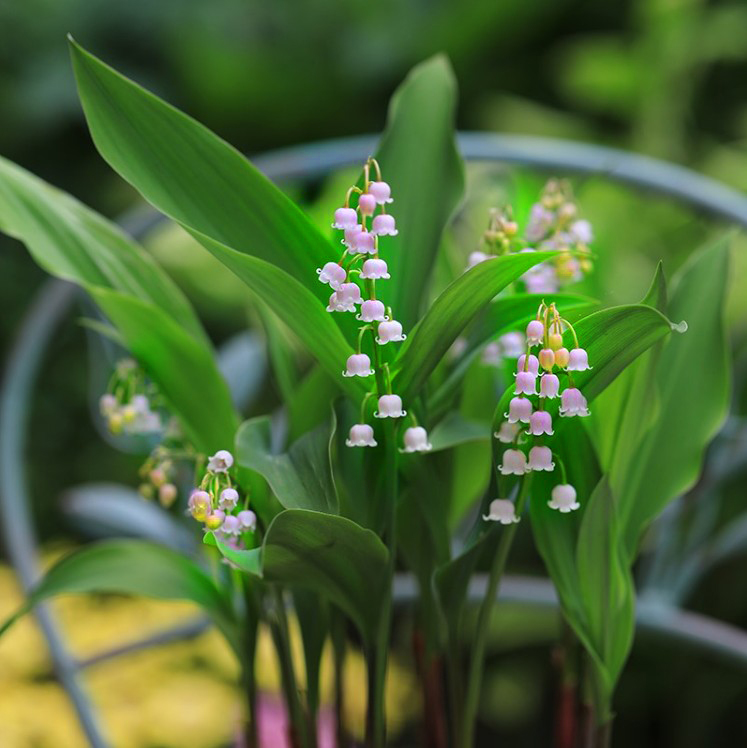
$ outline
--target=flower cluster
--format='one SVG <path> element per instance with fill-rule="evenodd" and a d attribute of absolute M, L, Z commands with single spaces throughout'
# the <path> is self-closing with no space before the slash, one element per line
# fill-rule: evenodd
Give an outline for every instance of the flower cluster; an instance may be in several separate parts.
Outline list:
<path fill-rule="evenodd" d="M 360 324 L 356 352 L 347 359 L 343 377 L 375 377 L 378 407 L 372 415 L 376 418 L 402 418 L 407 415 L 400 396 L 392 392 L 391 380 L 387 363 L 383 363 L 380 347 L 406 340 L 401 323 L 394 319 L 392 312 L 376 295 L 376 282 L 390 279 L 387 262 L 379 256 L 379 245 L 381 237 L 398 235 L 395 218 L 387 212 L 387 206 L 393 202 L 390 186 L 382 179 L 380 167 L 375 159 L 369 158 L 364 167 L 363 187 L 352 186 L 348 189 L 344 205 L 335 211 L 332 227 L 343 232 L 342 244 L 345 248 L 338 262 L 330 261 L 317 270 L 320 282 L 327 284 L 333 290 L 326 310 L 331 313 L 353 313 Z M 374 393 L 370 391 L 362 401 L 360 422 L 351 427 L 346 444 L 350 447 L 377 447 L 373 428 L 366 420 L 367 404 Z M 426 451 L 431 448 L 425 430 L 416 425 L 404 431 L 404 452 Z M 374 360 L 363 349 L 363 341 L 370 337 L 370 350 Z M 376 179 L 370 178 L 373 169 Z"/>
<path fill-rule="evenodd" d="M 593 239 L 591 224 L 587 220 L 578 218 L 578 208 L 568 181 L 552 179 L 545 185 L 540 200 L 532 206 L 525 232 L 526 247 L 521 251 L 548 250 L 560 250 L 561 254 L 551 261 L 539 265 L 527 271 L 522 278 L 527 290 L 533 293 L 553 293 L 566 284 L 580 280 L 592 267 L 589 245 Z"/>
<path fill-rule="evenodd" d="M 101 414 L 106 420 L 109 431 L 116 435 L 124 433 L 128 435 L 160 433 L 164 427 L 159 413 L 152 406 L 152 387 L 147 385 L 143 373 L 132 359 L 122 359 L 117 365 L 105 393 L 99 398 L 99 407 Z"/>
<path fill-rule="evenodd" d="M 579 509 L 575 489 L 566 482 L 564 466 L 546 443 L 547 438 L 555 434 L 552 415 L 547 409 L 548 401 L 560 398 L 559 413 L 560 417 L 589 416 L 586 398 L 574 384 L 573 373 L 590 369 L 587 352 L 579 346 L 576 333 L 571 324 L 560 316 L 554 304 L 548 306 L 542 303 L 535 318 L 526 327 L 527 350 L 518 359 L 514 390 L 504 421 L 494 436 L 499 442 L 512 446 L 503 452 L 502 463 L 497 467 L 502 475 L 524 475 L 532 471 L 554 471 L 558 462 L 563 480 L 553 489 L 549 506 L 564 513 Z M 505 504 L 499 504 L 494 512 L 492 505 L 486 518 L 504 522 L 508 510 Z M 565 347 L 563 337 L 567 331 L 573 336 L 574 347 L 570 350 Z M 532 442 L 527 454 L 519 445 Z M 565 387 L 561 386 L 561 375 L 565 380 Z M 539 346 L 536 355 L 531 351 Z"/>
<path fill-rule="evenodd" d="M 255 532 L 257 520 L 255 513 L 247 508 L 247 497 L 240 503 L 240 496 L 232 482 L 230 471 L 234 463 L 233 455 L 226 450 L 219 450 L 209 458 L 204 475 L 197 488 L 192 491 L 188 503 L 188 511 L 194 519 L 204 524 L 205 530 L 214 532 L 220 540 L 236 550 L 240 550 L 246 547 L 245 534 Z"/>
<path fill-rule="evenodd" d="M 466 270 L 495 256 L 505 254 L 524 245 L 518 236 L 518 225 L 512 218 L 510 207 L 502 210 L 494 209 L 490 211 L 488 227 L 481 237 L 479 249 L 474 251 L 469 255 Z"/>
<path fill-rule="evenodd" d="M 159 445 L 142 465 L 139 471 L 139 475 L 143 481 L 138 490 L 143 497 L 149 499 L 157 497 L 162 506 L 169 509 L 174 503 L 178 494 L 176 483 L 176 471 L 171 452 L 165 447 Z"/>

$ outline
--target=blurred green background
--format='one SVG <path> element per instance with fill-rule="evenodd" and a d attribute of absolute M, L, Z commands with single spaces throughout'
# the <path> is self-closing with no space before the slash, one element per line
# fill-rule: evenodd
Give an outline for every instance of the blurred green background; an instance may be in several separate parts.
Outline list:
<path fill-rule="evenodd" d="M 97 155 L 85 127 L 67 55 L 66 32 L 124 73 L 186 111 L 249 154 L 319 139 L 381 131 L 392 91 L 412 66 L 435 52 L 446 52 L 454 65 L 460 88 L 459 129 L 544 135 L 618 146 L 684 164 L 742 190 L 747 189 L 747 3 L 741 1 L 669 0 L 383 0 L 369 4 L 333 0 L 157 0 L 0 0 L 0 153 L 114 218 L 136 203 L 136 196 Z M 747 743 L 747 726 L 741 705 L 747 697 L 743 672 L 642 638 L 620 689 L 620 709 L 636 720 L 620 719 L 619 745 L 697 746 Z M 118 454 L 97 435 L 90 417 L 85 334 L 73 316 L 54 339 L 34 405 L 29 463 L 38 526 L 44 540 L 77 533 L 58 513 L 57 496 L 65 487 L 86 481 L 117 480 L 134 485 L 140 457 Z M 634 300 L 642 294 L 656 260 L 662 256 L 670 275 L 702 241 L 726 228 L 675 203 L 613 186 L 596 177 L 575 182 L 582 213 L 594 223 L 599 261 L 597 290 L 608 303 Z M 512 654 L 505 655 L 499 634 L 489 669 L 484 708 L 509 745 L 540 745 L 547 741 L 547 727 L 535 721 L 549 688 L 545 628 L 533 639 L 525 621 L 517 626 L 529 633 Z M 19 323 L 45 277 L 17 244 L 0 236 L 0 354 L 5 360 Z M 196 292 L 180 251 L 170 251 L 169 237 L 158 242 L 159 255 L 191 293 L 217 342 L 246 324 L 242 299 L 221 273 L 209 293 Z M 747 599 L 742 582 L 744 555 L 719 565 L 716 584 L 699 584 L 688 605 L 746 627 Z M 738 237 L 729 310 L 738 382 L 736 412 L 744 413 L 747 247 Z M 713 528 L 744 511 L 743 473 L 725 488 Z M 479 172 L 470 179 L 476 207 L 490 202 L 473 192 L 502 196 L 501 177 Z M 466 258 L 480 232 L 480 209 L 473 206 L 459 230 Z M 526 570 L 538 571 L 527 537 L 516 559 Z M 261 410 L 273 407 L 270 392 Z"/>

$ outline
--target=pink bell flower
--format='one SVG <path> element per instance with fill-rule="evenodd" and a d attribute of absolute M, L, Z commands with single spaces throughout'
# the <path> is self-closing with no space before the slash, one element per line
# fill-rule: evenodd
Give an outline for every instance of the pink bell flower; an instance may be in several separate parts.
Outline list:
<path fill-rule="evenodd" d="M 509 449 L 503 452 L 503 463 L 498 466 L 499 471 L 504 475 L 523 475 L 529 470 L 526 457 L 523 451 L 515 449 Z"/>
<path fill-rule="evenodd" d="M 337 290 L 341 284 L 346 280 L 346 272 L 344 268 L 337 263 L 333 262 L 328 262 L 321 268 L 317 268 L 320 282 L 327 284 L 329 284 L 332 289 Z"/>
<path fill-rule="evenodd" d="M 362 303 L 360 288 L 354 283 L 343 283 L 330 297 L 329 304 L 326 308 L 328 312 L 355 312 L 355 305 Z"/>
<path fill-rule="evenodd" d="M 553 399 L 558 396 L 560 382 L 558 377 L 556 375 L 549 373 L 544 373 L 540 379 L 540 390 L 539 395 L 546 398 Z"/>
<path fill-rule="evenodd" d="M 373 428 L 367 424 L 356 424 L 351 427 L 346 444 L 349 447 L 377 447 L 377 442 L 375 441 Z"/>
<path fill-rule="evenodd" d="M 219 498 L 218 505 L 220 509 L 229 511 L 235 508 L 239 499 L 239 495 L 235 488 L 227 487 L 221 491 Z"/>
<path fill-rule="evenodd" d="M 570 371 L 583 371 L 593 368 L 588 365 L 588 355 L 585 349 L 579 348 L 574 348 L 569 353 L 569 358 L 567 368 Z"/>
<path fill-rule="evenodd" d="M 509 332 L 499 337 L 498 341 L 502 347 L 504 355 L 508 358 L 517 358 L 521 356 L 526 347 L 526 343 L 524 335 L 518 332 Z"/>
<path fill-rule="evenodd" d="M 530 372 L 520 371 L 516 375 L 516 384 L 514 394 L 519 395 L 519 394 L 532 395 L 536 395 L 536 376 Z"/>
<path fill-rule="evenodd" d="M 373 215 L 377 203 L 375 197 L 369 193 L 364 193 L 359 196 L 358 208 L 360 212 L 361 216 L 368 216 Z"/>
<path fill-rule="evenodd" d="M 538 358 L 534 355 L 530 353 L 527 367 L 528 365 L 528 371 L 535 376 L 537 376 L 539 372 L 539 366 L 540 366 Z M 526 355 L 522 353 L 517 362 L 517 372 L 525 371 Z"/>
<path fill-rule="evenodd" d="M 343 376 L 348 377 L 355 377 L 353 376 L 366 377 L 371 375 L 375 372 L 371 367 L 370 357 L 364 353 L 352 354 L 347 360 L 347 366 L 346 371 L 343 371 Z"/>
<path fill-rule="evenodd" d="M 548 506 L 563 513 L 567 513 L 579 509 L 580 505 L 576 500 L 577 495 L 574 487 L 569 484 L 559 484 L 554 487 L 551 492 L 551 499 L 548 503 Z"/>
<path fill-rule="evenodd" d="M 546 446 L 534 446 L 529 450 L 528 465 L 529 469 L 533 471 L 553 471 L 555 466 L 552 460 L 552 452 L 550 448 Z"/>
<path fill-rule="evenodd" d="M 342 207 L 336 210 L 334 216 L 334 222 L 332 225 L 333 228 L 342 230 L 354 228 L 358 222 L 357 214 L 355 209 Z"/>
<path fill-rule="evenodd" d="M 213 456 L 209 457 L 207 467 L 208 471 L 215 473 L 226 473 L 232 466 L 234 462 L 234 458 L 230 452 L 226 450 L 218 450 Z"/>
<path fill-rule="evenodd" d="M 561 406 L 559 410 L 561 416 L 565 416 L 569 417 L 576 416 L 584 417 L 590 414 L 587 405 L 586 399 L 580 391 L 576 388 L 566 388 L 561 395 Z"/>
<path fill-rule="evenodd" d="M 391 189 L 388 183 L 381 181 L 369 183 L 368 194 L 372 195 L 377 203 L 380 205 L 391 203 L 393 202 L 391 195 Z"/>
<path fill-rule="evenodd" d="M 356 235 L 362 230 L 362 225 L 358 223 L 356 225 L 350 228 L 344 230 L 344 237 L 341 241 L 342 244 L 350 249 L 352 248 L 353 244 L 353 240 Z M 349 252 L 352 254 L 355 252 Z"/>
<path fill-rule="evenodd" d="M 541 344 L 544 334 L 544 325 L 542 321 L 535 319 L 528 324 L 526 330 L 526 338 L 529 345 Z"/>
<path fill-rule="evenodd" d="M 378 418 L 398 418 L 406 416 L 406 411 L 402 409 L 402 401 L 400 396 L 392 394 L 379 397 L 378 402 L 378 406 L 379 410 L 374 413 L 374 416 Z"/>
<path fill-rule="evenodd" d="M 242 510 L 236 515 L 242 530 L 254 532 L 257 522 L 257 518 L 254 512 L 250 510 Z"/>
<path fill-rule="evenodd" d="M 386 263 L 384 260 L 376 258 L 372 258 L 364 261 L 360 274 L 360 279 L 369 279 L 373 280 L 388 279 L 392 276 L 388 273 L 388 268 Z"/>
<path fill-rule="evenodd" d="M 395 320 L 381 321 L 377 328 L 378 332 L 378 336 L 376 337 L 376 341 L 380 346 L 390 342 L 400 342 L 406 340 L 406 335 L 402 334 L 402 324 Z"/>
<path fill-rule="evenodd" d="M 532 412 L 532 403 L 528 398 L 518 397 L 513 397 L 509 404 L 509 412 L 503 415 L 507 418 L 509 423 L 516 423 L 518 422 L 529 423 Z"/>
<path fill-rule="evenodd" d="M 355 318 L 364 322 L 384 321 L 388 320 L 383 302 L 376 300 L 365 300 L 361 305 L 360 315 L 359 313 Z"/>
<path fill-rule="evenodd" d="M 467 269 L 470 269 L 475 266 L 491 258 L 493 256 L 481 251 L 474 251 L 469 255 L 467 265 Z"/>
<path fill-rule="evenodd" d="M 398 233 L 396 226 L 394 217 L 388 214 L 378 214 L 373 220 L 371 230 L 372 234 L 380 236 L 396 236 Z"/>
<path fill-rule="evenodd" d="M 502 443 L 508 444 L 514 441 L 519 431 L 520 427 L 518 423 L 512 423 L 508 421 L 504 421 L 501 425 L 499 431 L 494 432 L 494 437 Z"/>
<path fill-rule="evenodd" d="M 550 435 L 554 434 L 552 427 L 552 416 L 546 411 L 536 411 L 530 416 L 529 427 L 527 433 L 531 435 L 538 436 L 545 434 Z"/>
<path fill-rule="evenodd" d="M 229 515 L 225 517 L 220 530 L 228 535 L 237 535 L 241 533 L 241 524 L 239 518 L 233 515 Z"/>
<path fill-rule="evenodd" d="M 519 522 L 520 518 L 516 516 L 514 504 L 510 500 L 504 499 L 494 499 L 489 506 L 489 513 L 483 516 L 483 520 L 488 521 L 494 521 L 499 522 L 504 525 L 508 525 Z"/>
<path fill-rule="evenodd" d="M 375 236 L 370 232 L 363 230 L 359 230 L 352 235 L 351 241 L 349 247 L 349 254 L 374 254 L 376 250 L 375 245 Z"/>
<path fill-rule="evenodd" d="M 427 431 L 422 427 L 416 426 L 406 429 L 403 436 L 404 446 L 400 451 L 404 453 L 423 452 L 429 451 L 433 448 L 429 441 Z"/>

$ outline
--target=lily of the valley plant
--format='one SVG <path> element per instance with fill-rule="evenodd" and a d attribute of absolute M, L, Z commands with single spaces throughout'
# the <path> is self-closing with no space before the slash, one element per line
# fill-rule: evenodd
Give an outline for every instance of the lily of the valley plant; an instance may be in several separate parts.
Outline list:
<path fill-rule="evenodd" d="M 146 436 L 151 447 L 140 474 L 140 493 L 190 525 L 205 543 L 199 561 L 139 540 L 115 540 L 88 546 L 51 569 L 28 603 L 71 589 L 121 591 L 194 600 L 209 613 L 241 661 L 247 708 L 245 739 L 256 746 L 258 718 L 254 657 L 258 625 L 268 624 L 278 655 L 293 747 L 316 746 L 320 658 L 329 639 L 339 666 L 348 648 L 362 648 L 368 668 L 367 724 L 344 724 L 344 671 L 336 666 L 338 743 L 360 735 L 371 748 L 387 743 L 384 690 L 393 626 L 393 580 L 400 574 L 415 576 L 420 596 L 411 604 L 428 745 L 472 746 L 475 732 L 490 617 L 501 612 L 496 596 L 517 533 L 531 533 L 558 594 L 572 645 L 586 653 L 580 673 L 563 680 L 575 701 L 587 704 L 588 724 L 578 726 L 588 746 L 608 744 L 615 691 L 633 640 L 635 592 L 631 570 L 642 534 L 664 505 L 695 480 L 702 452 L 723 417 L 728 384 L 720 306 L 727 261 L 723 242 L 699 254 L 682 271 L 670 296 L 660 267 L 643 302 L 610 307 L 573 289 L 593 272 L 594 256 L 603 253 L 567 181 L 552 179 L 531 202 L 497 206 L 485 217 L 486 231 L 463 247 L 464 227 L 442 243 L 464 204 L 463 166 L 454 142 L 455 85 L 447 62 L 439 57 L 417 67 L 398 90 L 381 144 L 318 225 L 223 140 L 72 44 L 71 51 L 83 107 L 97 150 L 126 181 L 241 279 L 274 347 L 273 366 L 284 400 L 274 412 L 242 422 L 206 334 L 186 298 L 145 252 L 116 226 L 10 163 L 0 160 L 0 228 L 24 242 L 37 262 L 52 274 L 75 281 L 92 297 L 123 353 L 100 400 L 100 413 L 111 433 Z M 291 656 L 289 622 L 295 615 L 303 635 L 305 679 Z M 487 574 L 487 595 L 476 603 L 467 594 L 471 577 Z M 661 445 L 670 428 L 687 435 L 682 450 Z M 691 370 L 692 362 L 710 361 L 706 388 Z"/>

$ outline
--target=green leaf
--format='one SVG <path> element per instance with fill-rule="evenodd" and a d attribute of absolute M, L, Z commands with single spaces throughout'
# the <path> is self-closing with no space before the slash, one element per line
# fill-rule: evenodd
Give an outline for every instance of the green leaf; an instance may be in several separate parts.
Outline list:
<path fill-rule="evenodd" d="M 415 67 L 394 94 L 390 105 L 388 123 L 376 156 L 382 168 L 384 178 L 392 188 L 393 201 L 391 212 L 396 217 L 399 234 L 381 242 L 384 257 L 388 263 L 392 280 L 382 286 L 382 299 L 393 308 L 395 316 L 408 330 L 414 325 L 420 314 L 422 303 L 443 230 L 461 198 L 464 190 L 464 168 L 455 143 L 454 125 L 457 99 L 457 84 L 449 62 L 440 54 Z"/>
<path fill-rule="evenodd" d="M 432 447 L 432 452 L 442 451 L 467 443 L 477 441 L 488 441 L 491 437 L 489 425 L 464 418 L 458 411 L 451 411 L 430 433 L 430 440 Z"/>
<path fill-rule="evenodd" d="M 232 562 L 241 570 L 253 576 L 261 577 L 261 549 L 257 548 L 242 550 L 235 549 L 225 543 L 212 533 L 207 533 L 205 537 L 207 544 L 214 544 L 225 558 Z M 212 538 L 212 542 L 208 542 L 206 538 Z"/>
<path fill-rule="evenodd" d="M 612 470 L 613 490 L 618 497 L 627 550 L 632 558 L 642 531 L 670 501 L 693 485 L 699 473 L 705 449 L 727 416 L 730 394 L 730 369 L 723 306 L 729 269 L 727 240 L 723 240 L 692 257 L 676 279 L 669 309 L 671 318 L 687 320 L 688 328 L 686 334 L 673 336 L 664 346 L 655 371 L 655 383 L 659 399 L 658 418 L 643 437 L 639 434 L 634 446 L 634 456 L 624 470 Z M 631 398 L 643 397 L 639 388 L 631 392 Z"/>
<path fill-rule="evenodd" d="M 70 51 L 83 109 L 96 147 L 107 162 L 154 206 L 183 226 L 226 246 L 273 264 L 305 283 L 316 277 L 315 269 L 335 255 L 331 245 L 299 208 L 258 171 L 241 153 L 197 122 L 118 73 L 70 39 Z"/>
<path fill-rule="evenodd" d="M 293 593 L 293 602 L 300 629 L 303 647 L 306 679 L 307 701 L 310 712 L 315 713 L 319 709 L 320 693 L 320 680 L 321 660 L 329 626 L 330 619 L 328 606 L 319 600 L 318 596 L 307 590 L 295 589 Z"/>
<path fill-rule="evenodd" d="M 269 527 L 263 546 L 263 575 L 267 581 L 296 585 L 323 596 L 343 610 L 355 624 L 369 644 L 374 639 L 384 599 L 388 551 L 376 534 L 343 517 L 300 509 L 290 509 L 278 515 Z"/>
<path fill-rule="evenodd" d="M 117 540 L 90 545 L 62 559 L 49 570 L 31 593 L 24 607 L 0 628 L 0 635 L 17 619 L 43 600 L 62 594 L 96 592 L 134 594 L 169 600 L 188 600 L 194 602 L 207 612 L 236 651 L 240 651 L 238 626 L 227 596 L 195 562 L 169 549 L 141 540 Z"/>
<path fill-rule="evenodd" d="M 558 254 L 552 251 L 541 252 L 519 253 L 497 257 L 482 262 L 467 271 L 447 287 L 441 295 L 437 298 L 411 335 L 411 339 L 403 348 L 397 360 L 396 388 L 399 394 L 406 399 L 416 395 L 434 369 L 466 326 L 496 295 L 530 268 Z"/>
<path fill-rule="evenodd" d="M 309 509 L 336 514 L 339 510 L 339 504 L 331 469 L 330 446 L 335 433 L 336 423 L 333 415 L 331 423 L 321 425 L 297 440 L 286 453 L 274 454 L 271 447 L 271 426 L 269 417 L 254 418 L 241 425 L 236 437 L 236 455 L 238 463 L 259 473 L 266 479 L 277 498 L 286 509 Z"/>
<path fill-rule="evenodd" d="M 180 420 L 187 435 L 198 450 L 206 453 L 230 446 L 238 423 L 227 385 L 218 372 L 213 355 L 205 346 L 199 343 L 161 310 L 150 304 L 114 291 L 100 288 L 90 290 L 94 299 L 120 332 L 128 348 L 138 360 Z"/>
<path fill-rule="evenodd" d="M 0 230 L 24 243 L 34 259 L 44 270 L 57 277 L 74 282 L 88 290 L 101 288 L 113 290 L 158 307 L 199 342 L 207 343 L 207 338 L 190 305 L 176 286 L 145 251 L 120 229 L 70 196 L 58 190 L 7 160 L 0 158 Z"/>

